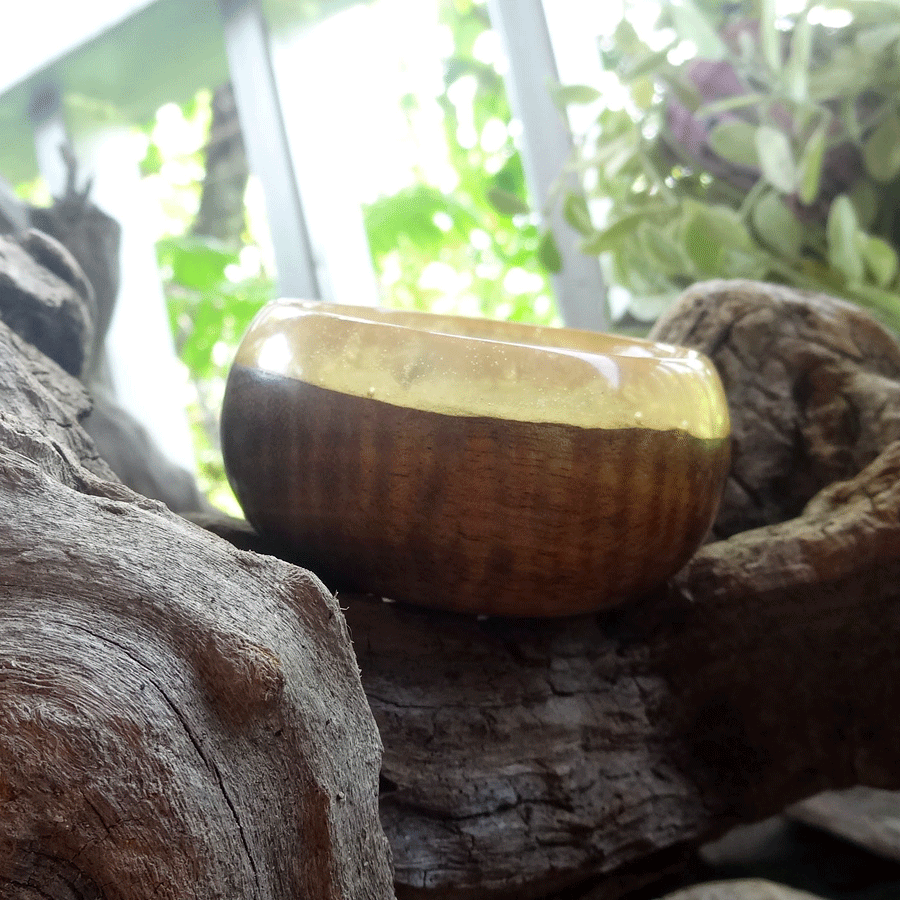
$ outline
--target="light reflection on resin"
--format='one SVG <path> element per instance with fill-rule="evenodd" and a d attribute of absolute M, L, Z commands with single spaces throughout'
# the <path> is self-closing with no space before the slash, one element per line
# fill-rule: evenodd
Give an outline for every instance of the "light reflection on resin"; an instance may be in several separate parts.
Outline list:
<path fill-rule="evenodd" d="M 275 373 L 283 373 L 292 365 L 292 351 L 286 334 L 276 332 L 268 336 L 262 343 L 259 349 L 257 363 L 261 369 Z"/>
<path fill-rule="evenodd" d="M 309 301 L 281 300 L 266 307 L 252 324 L 238 353 L 236 363 L 346 394 L 449 415 L 490 417 L 527 422 L 554 422 L 584 428 L 637 428 L 684 431 L 703 439 L 725 438 L 730 428 L 724 391 L 711 363 L 697 351 L 613 335 L 450 316 L 344 306 Z"/>

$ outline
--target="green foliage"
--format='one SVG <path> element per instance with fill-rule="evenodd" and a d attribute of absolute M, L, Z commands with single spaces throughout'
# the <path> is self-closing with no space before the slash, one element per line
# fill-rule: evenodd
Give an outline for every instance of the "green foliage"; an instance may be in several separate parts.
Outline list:
<path fill-rule="evenodd" d="M 561 255 L 552 232 L 549 228 L 542 233 L 538 248 L 538 258 L 546 270 L 551 273 L 556 273 L 561 271 L 563 265 Z"/>
<path fill-rule="evenodd" d="M 186 236 L 167 236 L 157 243 L 157 253 L 166 289 L 168 311 L 177 351 L 188 371 L 195 397 L 188 410 L 198 461 L 198 478 L 201 488 L 212 501 L 231 514 L 240 515 L 240 510 L 228 486 L 219 448 L 218 421 L 227 374 L 237 345 L 256 313 L 275 293 L 274 281 L 261 272 L 242 278 L 241 251 L 225 249 L 209 239 Z"/>
<path fill-rule="evenodd" d="M 203 90 L 181 107 L 170 104 L 159 111 L 155 122 L 147 128 L 147 152 L 141 165 L 147 191 L 157 200 L 163 216 L 157 226 L 163 233 L 157 241 L 157 253 L 175 345 L 187 373 L 190 402 L 186 405 L 198 464 L 198 485 L 211 501 L 230 514 L 241 516 L 240 508 L 226 481 L 219 445 L 219 417 L 226 376 L 238 342 L 253 316 L 275 293 L 273 281 L 259 263 L 260 251 L 251 233 L 244 233 L 240 249 L 227 248 L 210 239 L 190 235 L 189 231 L 197 211 L 204 172 L 204 148 L 211 118 L 210 91 Z"/>
<path fill-rule="evenodd" d="M 439 0 L 440 17 L 453 39 L 452 52 L 445 61 L 443 89 L 436 99 L 442 114 L 449 162 L 457 176 L 457 185 L 451 192 L 421 180 L 366 206 L 363 219 L 386 306 L 549 323 L 558 321 L 546 275 L 558 268 L 559 261 L 552 235 L 542 235 L 530 210 L 522 163 L 510 132 L 511 117 L 502 76 L 481 50 L 490 27 L 483 0 Z M 410 120 L 420 105 L 432 99 L 408 94 L 401 105 Z"/>
<path fill-rule="evenodd" d="M 402 244 L 413 247 L 422 253 L 436 257 L 448 243 L 465 244 L 472 230 L 479 226 L 478 214 L 453 197 L 445 195 L 435 187 L 420 182 L 404 188 L 393 196 L 378 199 L 367 207 L 365 219 L 370 249 L 376 259 L 382 258 Z M 445 215 L 443 228 L 436 223 L 441 220 L 439 214 Z"/>
<path fill-rule="evenodd" d="M 228 369 L 220 360 L 226 355 L 229 362 L 231 354 L 252 320 L 263 304 L 274 296 L 274 285 L 271 279 L 263 275 L 233 281 L 228 278 L 228 267 L 240 268 L 240 252 L 223 249 L 210 240 L 191 236 L 163 238 L 157 245 L 158 258 L 166 279 L 169 317 L 179 355 L 194 377 L 205 380 L 223 376 Z"/>
<path fill-rule="evenodd" d="M 595 123 L 577 136 L 573 171 L 591 188 L 588 207 L 572 192 L 562 194 L 566 219 L 584 235 L 583 252 L 600 256 L 612 281 L 632 294 L 630 314 L 650 321 L 687 285 L 698 279 L 748 277 L 779 281 L 841 295 L 864 305 L 900 331 L 900 100 L 900 35 L 896 3 L 886 0 L 812 2 L 799 12 L 776 16 L 774 0 L 759 0 L 753 20 L 745 7 L 706 0 L 681 0 L 663 6 L 652 33 L 640 36 L 637 25 L 647 6 L 635 11 L 634 25 L 627 16 L 602 47 L 604 64 L 617 74 L 626 99 L 620 108 L 599 101 Z M 591 103 L 592 86 L 569 86 L 556 92 L 563 105 Z"/>

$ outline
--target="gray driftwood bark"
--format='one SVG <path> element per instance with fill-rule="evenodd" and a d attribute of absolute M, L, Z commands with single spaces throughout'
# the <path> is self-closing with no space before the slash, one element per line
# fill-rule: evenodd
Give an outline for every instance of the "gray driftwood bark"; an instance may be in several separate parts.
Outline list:
<path fill-rule="evenodd" d="M 656 337 L 700 347 L 713 357 L 723 374 L 735 421 L 735 468 L 716 531 L 730 537 L 707 544 L 666 588 L 633 604 L 601 614 L 560 621 L 476 620 L 341 595 L 362 672 L 363 683 L 385 744 L 380 814 L 394 853 L 399 898 L 538 897 L 580 884 L 591 898 L 614 898 L 678 865 L 686 849 L 738 822 L 759 819 L 822 789 L 856 784 L 900 788 L 900 389 L 900 344 L 867 316 L 831 299 L 748 283 L 711 283 L 696 287 L 656 330 Z"/>
<path fill-rule="evenodd" d="M 80 383 L 0 321 L 0 899 L 5 900 L 81 900 L 354 898 L 380 900 L 393 896 L 389 851 L 378 820 L 377 787 L 381 748 L 339 607 L 313 575 L 276 559 L 242 552 L 117 483 L 77 421 L 90 407 Z M 64 288 L 44 271 L 49 290 L 32 290 L 32 298 L 57 322 Z M 0 266 L 29 265 L 4 243 Z"/>
<path fill-rule="evenodd" d="M 174 512 L 201 511 L 209 506 L 199 492 L 192 474 L 168 460 L 144 427 L 117 402 L 105 361 L 104 343 L 118 297 L 120 225 L 89 200 L 91 180 L 79 188 L 76 159 L 70 147 L 60 148 L 67 168 L 67 190 L 50 208 L 30 207 L 10 195 L 0 194 L 0 235 L 8 235 L 0 244 L 0 299 L 3 321 L 89 386 L 92 402 L 90 414 L 81 421 L 110 467 L 121 480 L 136 491 L 166 503 Z"/>

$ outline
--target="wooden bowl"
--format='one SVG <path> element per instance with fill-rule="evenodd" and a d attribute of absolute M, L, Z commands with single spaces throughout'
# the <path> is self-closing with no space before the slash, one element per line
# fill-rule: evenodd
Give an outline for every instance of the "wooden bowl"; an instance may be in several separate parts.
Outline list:
<path fill-rule="evenodd" d="M 484 320 L 280 299 L 265 308 L 248 329 L 228 378 L 222 418 L 223 455 L 230 482 L 250 522 L 332 586 L 461 612 L 523 616 L 556 616 L 592 611 L 651 589 L 678 570 L 701 543 L 714 518 L 729 462 L 729 417 L 722 385 L 710 362 L 696 351 L 610 335 Z"/>

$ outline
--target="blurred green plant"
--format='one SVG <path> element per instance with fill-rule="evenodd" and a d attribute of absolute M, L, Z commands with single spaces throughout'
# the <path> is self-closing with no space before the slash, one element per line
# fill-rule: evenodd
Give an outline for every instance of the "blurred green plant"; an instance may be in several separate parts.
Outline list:
<path fill-rule="evenodd" d="M 500 55 L 491 52 L 494 39 L 484 0 L 439 0 L 439 16 L 452 38 L 452 49 L 445 60 L 443 88 L 437 97 L 410 93 L 399 99 L 412 135 L 415 131 L 416 112 L 425 104 L 437 102 L 441 112 L 449 162 L 458 180 L 453 191 L 443 190 L 422 177 L 393 195 L 380 198 L 364 208 L 365 224 L 374 264 L 386 306 L 552 324 L 559 321 L 546 275 L 554 263 L 530 210 L 522 163 L 514 142 L 512 118 L 499 65 Z"/>
<path fill-rule="evenodd" d="M 629 293 L 628 313 L 643 321 L 653 321 L 688 283 L 709 278 L 748 278 L 772 280 L 842 296 L 868 308 L 895 329 L 900 330 L 900 32 L 897 4 L 888 0 L 814 0 L 795 13 L 777 14 L 775 0 L 740 4 L 703 0 L 681 0 L 662 5 L 655 26 L 642 36 L 634 9 L 602 44 L 603 61 L 628 92 L 620 109 L 601 102 L 600 93 L 589 85 L 566 86 L 558 92 L 562 108 L 591 104 L 599 109 L 591 127 L 576 135 L 577 150 L 571 166 L 588 189 L 588 200 L 561 190 L 560 199 L 567 220 L 583 235 L 582 251 L 602 258 L 611 282 Z"/>
<path fill-rule="evenodd" d="M 157 243 L 157 254 L 164 277 L 169 317 L 177 353 L 187 368 L 194 395 L 188 411 L 197 455 L 199 486 L 212 502 L 231 514 L 240 515 L 240 509 L 227 484 L 219 443 L 219 417 L 227 375 L 236 347 L 254 315 L 275 293 L 274 281 L 261 270 L 248 277 L 235 276 L 242 269 L 241 250 L 223 248 L 210 239 L 185 235 L 165 237 Z"/>
<path fill-rule="evenodd" d="M 275 296 L 274 280 L 261 261 L 263 255 L 251 226 L 229 244 L 204 236 L 190 234 L 199 208 L 205 169 L 205 151 L 211 124 L 211 91 L 203 90 L 184 105 L 163 107 L 147 130 L 147 150 L 142 166 L 146 190 L 159 211 L 157 253 L 176 352 L 185 366 L 190 394 L 187 410 L 196 455 L 198 487 L 213 503 L 232 515 L 243 515 L 225 477 L 219 442 L 219 416 L 226 378 L 237 344 L 253 316 L 263 304 Z"/>

